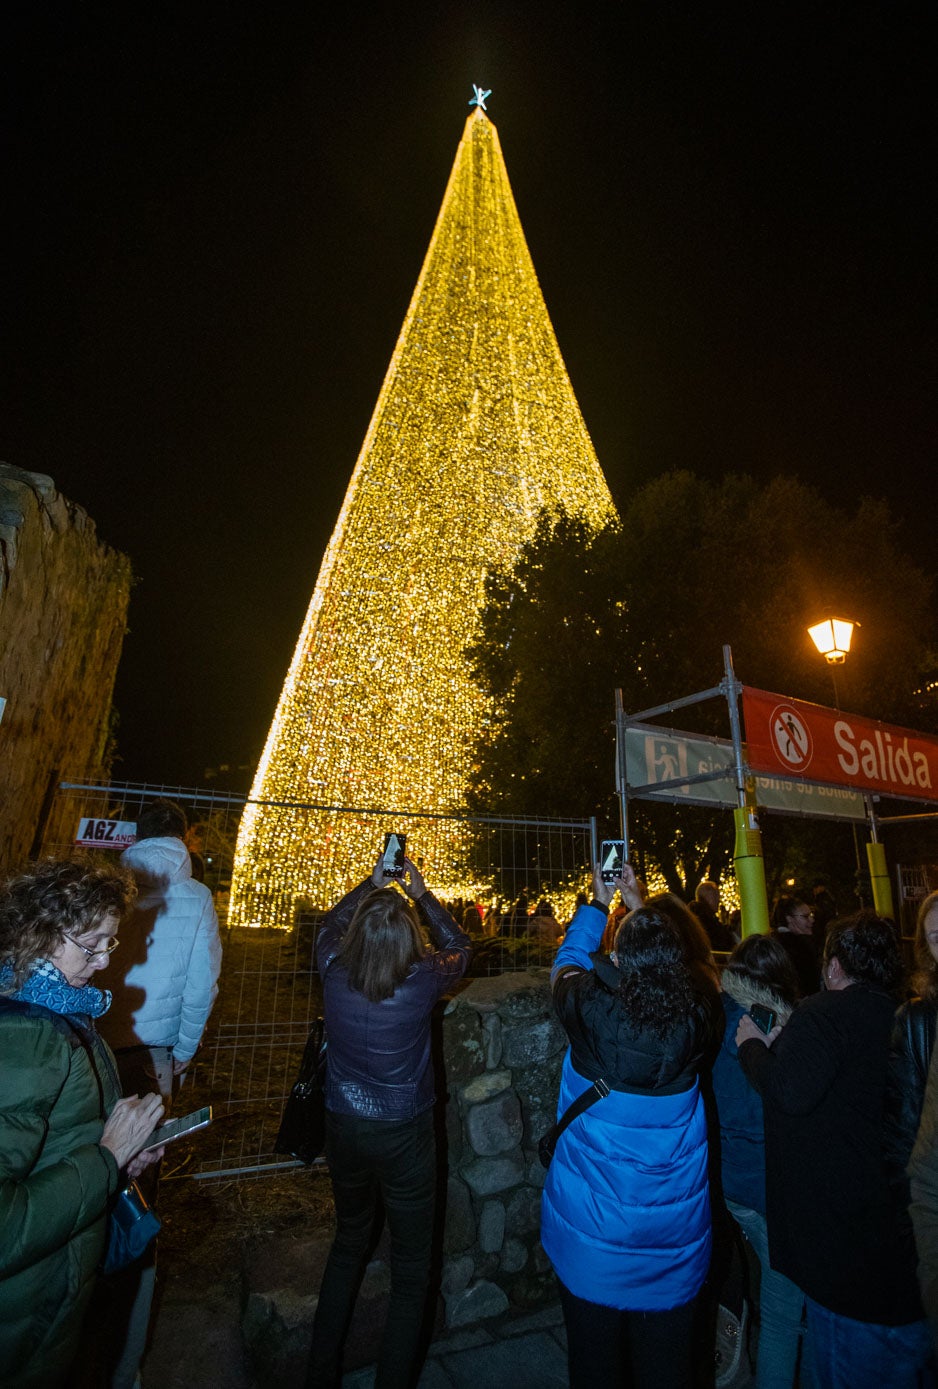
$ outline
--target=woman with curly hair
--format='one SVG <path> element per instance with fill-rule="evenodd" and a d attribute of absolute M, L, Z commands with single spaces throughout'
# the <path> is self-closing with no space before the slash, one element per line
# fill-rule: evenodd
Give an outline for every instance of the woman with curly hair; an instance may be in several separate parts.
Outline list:
<path fill-rule="evenodd" d="M 906 1173 L 922 1115 L 926 1083 L 934 1045 L 938 1012 L 938 892 L 933 892 L 924 899 L 919 909 L 914 940 L 915 971 L 911 981 L 914 997 L 900 1006 L 896 1014 L 891 1041 L 886 1112 L 886 1152 L 892 1175 L 907 1203 L 908 1197 L 908 1179 Z"/>
<path fill-rule="evenodd" d="M 139 1152 L 164 1112 L 158 1095 L 121 1099 L 114 1057 L 93 1024 L 110 1007 L 111 995 L 91 984 L 93 973 L 105 969 L 135 891 L 128 877 L 112 867 L 46 860 L 0 888 L 0 1242 L 0 1364 L 6 1389 L 52 1389 L 65 1381 L 77 1352 L 82 1320 L 104 1250 L 107 1206 L 127 1175 L 133 1178 L 161 1155 L 162 1149 Z"/>
<path fill-rule="evenodd" d="M 706 1119 L 697 1076 L 718 1018 L 712 994 L 697 989 L 679 933 L 666 913 L 649 905 L 631 911 L 620 924 L 611 955 L 598 951 L 608 910 L 617 886 L 627 903 L 635 890 L 634 874 L 627 864 L 618 883 L 604 884 L 596 866 L 593 902 L 580 908 L 569 927 L 552 972 L 553 1001 L 570 1043 L 562 1069 L 558 1116 L 595 1085 L 603 1097 L 575 1118 L 558 1138 L 543 1192 L 541 1238 L 559 1279 L 567 1333 L 570 1389 L 600 1389 L 627 1383 L 680 1389 L 692 1383 L 692 1334 L 695 1304 L 709 1266 L 711 1241 Z"/>

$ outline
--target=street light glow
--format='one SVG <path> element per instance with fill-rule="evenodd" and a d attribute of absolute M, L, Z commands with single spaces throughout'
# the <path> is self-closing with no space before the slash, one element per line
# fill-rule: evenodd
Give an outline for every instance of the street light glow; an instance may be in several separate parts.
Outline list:
<path fill-rule="evenodd" d="M 844 619 L 829 618 L 808 628 L 808 632 L 817 649 L 830 664 L 843 664 L 850 649 L 852 633 L 855 623 Z"/>

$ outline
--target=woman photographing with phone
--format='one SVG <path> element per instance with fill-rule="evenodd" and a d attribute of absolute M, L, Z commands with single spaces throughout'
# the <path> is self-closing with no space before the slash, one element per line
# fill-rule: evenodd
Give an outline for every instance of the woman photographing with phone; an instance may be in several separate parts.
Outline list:
<path fill-rule="evenodd" d="M 626 904 L 639 901 L 632 867 L 624 863 L 614 884 L 604 882 L 598 864 L 593 879 L 593 902 L 578 909 L 560 948 L 551 977 L 556 1011 L 570 1041 L 562 1072 L 558 1117 L 599 1082 L 604 1093 L 561 1132 L 545 1181 L 540 1238 L 559 1278 L 566 1330 L 571 1389 L 599 1389 L 631 1383 L 639 1389 L 681 1389 L 692 1384 L 692 1336 L 696 1299 L 708 1271 L 711 1244 L 707 1128 L 697 1074 L 721 1021 L 715 991 L 696 988 L 684 945 L 671 919 L 653 906 L 637 906 L 620 922 L 611 955 L 599 952 L 608 909 L 618 887 Z"/>
<path fill-rule="evenodd" d="M 471 943 L 448 912 L 428 890 L 414 863 L 404 856 L 403 894 L 388 883 L 383 854 L 371 875 L 332 909 L 319 930 L 316 954 L 323 987 L 327 1039 L 326 1152 L 334 1194 L 337 1228 L 319 1291 L 306 1389 L 332 1389 L 340 1384 L 342 1348 L 370 1248 L 380 1195 L 391 1232 L 391 1295 L 377 1368 L 376 1389 L 408 1389 L 415 1379 L 429 1279 L 436 1173 L 433 1109 L 435 1094 L 430 1052 L 430 1017 L 437 1000 L 464 975 Z M 436 948 L 426 946 L 420 924 L 427 926 Z"/>

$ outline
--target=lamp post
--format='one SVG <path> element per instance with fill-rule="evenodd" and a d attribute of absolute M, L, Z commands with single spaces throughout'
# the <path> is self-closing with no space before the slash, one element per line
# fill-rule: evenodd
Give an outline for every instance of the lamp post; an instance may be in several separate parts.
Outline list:
<path fill-rule="evenodd" d="M 840 709 L 839 694 L 836 676 L 836 667 L 845 663 L 846 657 L 850 650 L 853 629 L 857 624 L 849 620 L 837 618 L 828 618 L 806 629 L 820 654 L 824 656 L 829 665 L 834 691 L 835 708 Z"/>
<path fill-rule="evenodd" d="M 840 704 L 836 673 L 837 666 L 843 665 L 850 650 L 853 630 L 859 624 L 841 618 L 828 618 L 806 629 L 820 654 L 824 656 L 829 665 L 834 691 L 835 708 L 840 711 Z M 870 796 L 864 798 L 869 815 L 871 840 L 867 845 L 869 877 L 875 907 L 881 916 L 894 917 L 891 890 L 883 845 L 879 842 L 875 815 Z M 863 870 L 855 821 L 852 826 L 857 866 L 858 889 L 862 890 Z"/>

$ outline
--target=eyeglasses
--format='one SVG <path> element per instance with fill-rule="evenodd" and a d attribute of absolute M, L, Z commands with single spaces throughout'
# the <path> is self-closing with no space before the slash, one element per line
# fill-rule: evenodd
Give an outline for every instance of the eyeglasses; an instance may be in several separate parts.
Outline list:
<path fill-rule="evenodd" d="M 108 938 L 107 944 L 99 949 L 93 950 L 85 946 L 80 942 L 69 935 L 65 934 L 65 939 L 69 941 L 82 951 L 89 960 L 112 954 L 118 946 L 119 942 L 118 938 L 113 936 Z"/>

